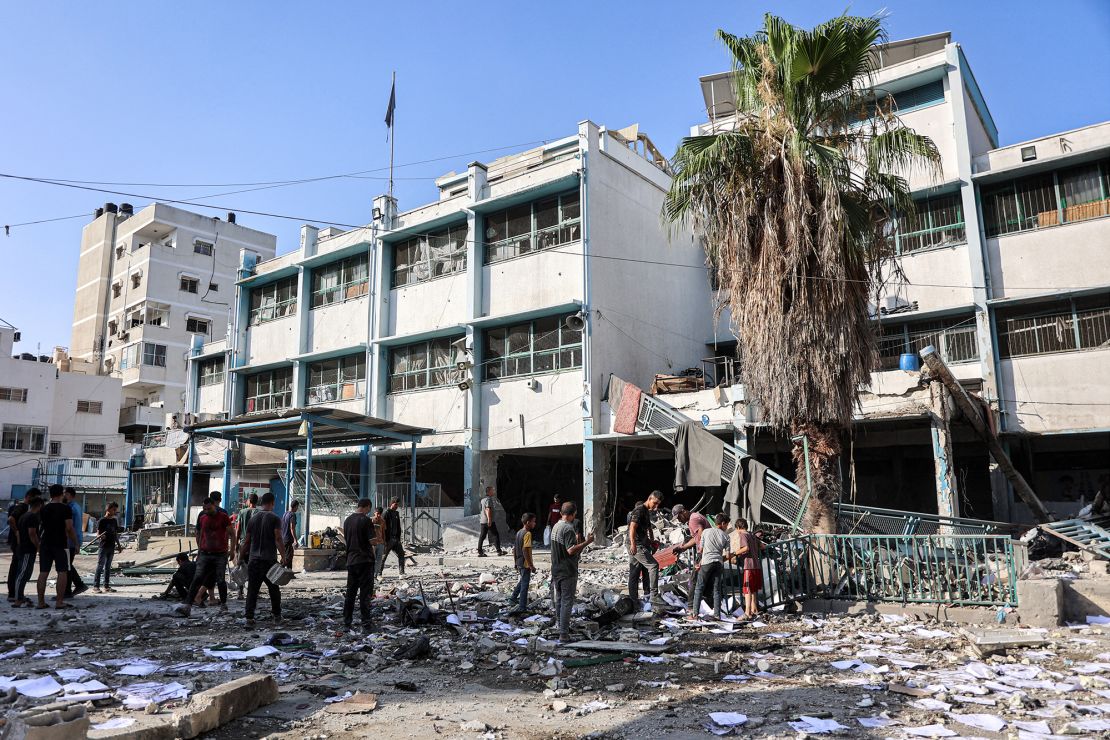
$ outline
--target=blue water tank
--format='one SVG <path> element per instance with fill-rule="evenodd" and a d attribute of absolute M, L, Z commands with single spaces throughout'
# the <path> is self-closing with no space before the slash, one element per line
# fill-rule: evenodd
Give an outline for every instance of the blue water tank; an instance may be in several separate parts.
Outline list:
<path fill-rule="evenodd" d="M 920 371 L 920 358 L 915 353 L 904 353 L 900 355 L 899 366 L 901 370 L 912 372 L 916 372 Z"/>

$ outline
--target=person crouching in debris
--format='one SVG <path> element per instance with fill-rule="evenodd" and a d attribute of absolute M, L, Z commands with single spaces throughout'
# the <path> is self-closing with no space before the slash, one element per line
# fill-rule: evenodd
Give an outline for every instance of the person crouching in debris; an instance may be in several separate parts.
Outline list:
<path fill-rule="evenodd" d="M 730 520 L 727 514 L 721 513 L 715 517 L 715 527 L 705 529 L 700 533 L 701 551 L 700 559 L 696 569 L 696 581 L 691 602 L 690 619 L 699 618 L 703 595 L 711 594 L 714 615 L 716 619 L 721 620 L 722 582 L 723 558 L 730 558 L 730 540 L 727 532 Z"/>
<path fill-rule="evenodd" d="M 259 511 L 252 515 L 239 554 L 240 561 L 247 560 L 248 581 L 245 606 L 245 625 L 253 628 L 256 604 L 262 584 L 266 583 L 271 603 L 271 609 L 274 622 L 281 622 L 281 600 L 279 587 L 268 579 L 267 573 L 278 562 L 278 546 L 282 539 L 282 521 L 273 511 L 275 499 L 272 492 L 267 492 L 261 497 Z"/>
<path fill-rule="evenodd" d="M 378 575 L 383 576 L 386 560 L 391 553 L 397 554 L 400 575 L 404 577 L 406 556 L 402 544 L 402 527 L 398 509 L 400 501 L 398 497 L 393 497 L 390 503 L 388 510 L 383 514 L 385 549 L 378 568 Z"/>
<path fill-rule="evenodd" d="M 169 584 L 159 598 L 168 599 L 175 591 L 180 601 L 187 601 L 189 590 L 196 574 L 196 564 L 190 560 L 188 554 L 183 552 L 176 555 L 175 559 L 177 566 L 177 570 L 173 575 Z"/>
<path fill-rule="evenodd" d="M 553 527 L 551 541 L 552 582 L 554 595 L 554 604 L 559 634 L 558 640 L 569 641 L 569 624 L 576 593 L 580 554 L 594 539 L 593 534 L 583 540 L 577 533 L 573 525 L 577 512 L 576 504 L 568 501 L 563 504 L 561 509 L 562 519 Z"/>
<path fill-rule="evenodd" d="M 516 607 L 509 611 L 510 616 L 522 614 L 527 610 L 528 597 L 531 575 L 536 572 L 533 560 L 533 544 L 532 533 L 537 523 L 537 516 L 532 513 L 524 513 L 521 519 L 522 526 L 515 536 L 513 551 L 515 567 L 519 574 L 519 580 L 511 595 L 510 600 L 517 603 Z"/>
<path fill-rule="evenodd" d="M 353 625 L 353 616 L 356 597 L 359 605 L 361 624 L 364 631 L 369 630 L 371 623 L 371 613 L 370 604 L 374 594 L 374 527 L 369 515 L 372 505 L 372 500 L 365 498 L 359 500 L 355 511 L 344 520 L 343 533 L 346 546 L 347 568 L 347 578 L 343 614 L 345 628 L 351 629 Z"/>
<path fill-rule="evenodd" d="M 758 538 L 748 530 L 746 520 L 738 519 L 736 523 L 736 535 L 739 545 L 735 550 L 735 554 L 743 559 L 743 569 L 742 588 L 745 605 L 745 616 L 750 618 L 755 616 L 759 613 L 758 600 L 758 594 L 763 586 L 762 569 L 759 556 L 762 546 Z"/>
<path fill-rule="evenodd" d="M 662 502 L 663 494 L 659 491 L 653 491 L 642 504 L 634 509 L 628 531 L 629 572 L 628 583 L 629 595 L 635 600 L 639 601 L 640 570 L 647 571 L 649 579 L 649 591 L 647 595 L 654 605 L 660 603 L 658 588 L 659 569 L 652 552 L 651 545 L 653 529 L 649 512 L 655 511 Z"/>

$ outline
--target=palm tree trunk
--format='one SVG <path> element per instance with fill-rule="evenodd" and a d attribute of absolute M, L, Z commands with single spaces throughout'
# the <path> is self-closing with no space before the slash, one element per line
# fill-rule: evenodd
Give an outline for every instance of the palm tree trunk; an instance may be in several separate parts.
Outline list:
<path fill-rule="evenodd" d="M 812 483 L 812 490 L 805 515 L 805 530 L 814 533 L 835 533 L 837 529 L 835 506 L 840 499 L 842 484 L 839 467 L 839 457 L 842 449 L 843 429 L 837 424 L 825 424 L 796 420 L 791 426 L 792 437 L 803 435 L 808 439 L 809 475 L 807 480 L 805 451 L 801 439 L 794 441 L 792 454 L 796 465 L 796 483 L 803 494 Z"/>

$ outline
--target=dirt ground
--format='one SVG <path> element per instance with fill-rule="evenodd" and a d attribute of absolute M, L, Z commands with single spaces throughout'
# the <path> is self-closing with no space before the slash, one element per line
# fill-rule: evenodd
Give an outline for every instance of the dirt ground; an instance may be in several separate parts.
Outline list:
<path fill-rule="evenodd" d="M 180 683 L 191 695 L 244 674 L 270 672 L 279 684 L 279 700 L 208 734 L 208 738 L 245 738 L 679 738 L 731 733 L 748 736 L 795 737 L 818 733 L 802 716 L 840 723 L 829 735 L 869 737 L 961 736 L 1038 738 L 1064 733 L 1096 737 L 1110 731 L 1110 627 L 1089 624 L 1034 634 L 1046 642 L 978 660 L 958 626 L 889 615 L 839 616 L 768 614 L 755 623 L 730 625 L 625 620 L 595 636 L 643 643 L 669 638 L 661 656 L 576 650 L 554 644 L 550 623 L 513 621 L 503 615 L 514 580 L 510 559 L 493 557 L 461 564 L 412 566 L 401 580 L 393 562 L 378 585 L 374 622 L 369 634 L 341 630 L 343 571 L 301 575 L 283 590 L 284 623 L 271 625 L 264 590 L 255 629 L 242 626 L 243 602 L 233 598 L 226 612 L 209 606 L 184 619 L 172 611 L 176 603 L 152 599 L 167 578 L 115 578 L 117 593 L 76 597 L 72 611 L 3 608 L 0 636 L 0 680 L 38 677 L 59 669 L 85 668 L 113 694 L 86 704 L 93 722 L 134 719 L 126 730 L 94 731 L 89 737 L 120 737 L 158 719 L 144 708 L 126 709 L 118 698 L 137 682 Z M 397 602 L 420 595 L 420 584 L 435 611 L 476 611 L 478 620 L 457 629 L 442 623 L 406 628 L 399 623 Z M 613 565 L 595 564 L 584 573 L 579 593 L 620 587 L 625 573 Z M 379 707 L 362 715 L 333 713 L 352 704 L 325 701 L 352 692 L 377 694 Z M 230 660 L 204 653 L 231 645 L 246 650 L 275 642 L 279 650 L 264 657 Z M 1006 724 L 998 732 L 962 723 L 956 715 L 992 715 Z M 427 636 L 427 657 L 395 660 L 393 653 Z M 0 711 L 58 700 L 58 695 L 37 699 L 16 695 Z M 732 727 L 710 721 L 715 712 L 742 713 L 747 720 Z M 147 675 L 120 675 L 141 658 L 153 667 Z M 187 699 L 169 699 L 156 705 L 161 715 L 187 703 Z M 541 616 L 546 585 L 542 578 L 532 591 Z M 78 567 L 91 573 L 93 558 L 80 558 Z M 887 726 L 864 727 L 860 719 Z"/>

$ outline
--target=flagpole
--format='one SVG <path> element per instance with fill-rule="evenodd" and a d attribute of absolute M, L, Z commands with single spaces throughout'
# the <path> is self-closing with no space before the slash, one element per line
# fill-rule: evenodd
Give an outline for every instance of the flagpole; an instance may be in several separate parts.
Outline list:
<path fill-rule="evenodd" d="M 395 107 L 391 107 L 390 126 L 390 153 L 389 182 L 388 193 L 391 200 L 393 199 L 394 179 L 393 175 L 394 171 L 394 138 L 395 140 L 394 125 Z M 395 92 L 396 74 L 395 69 L 392 74 L 392 83 L 391 90 Z"/>

